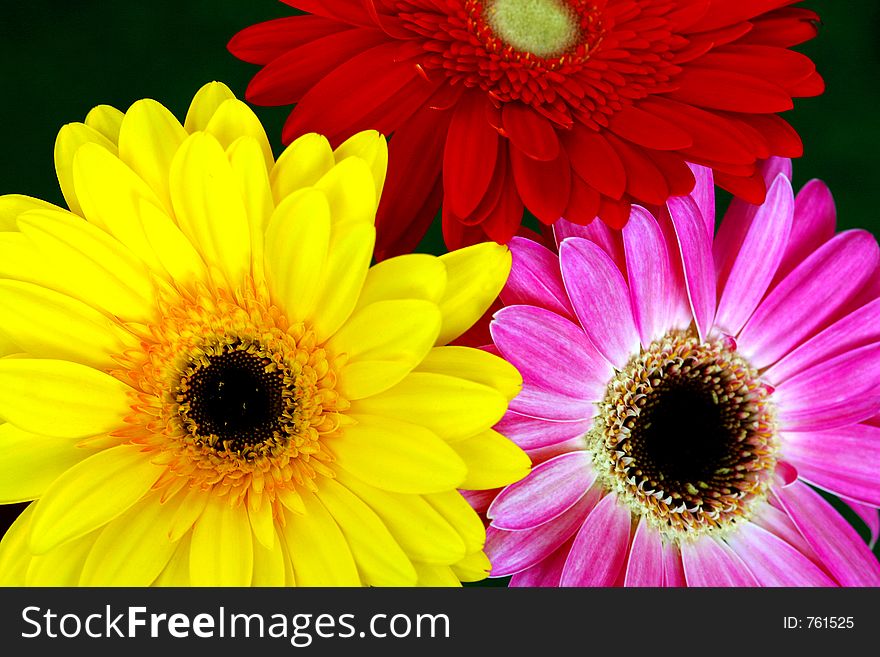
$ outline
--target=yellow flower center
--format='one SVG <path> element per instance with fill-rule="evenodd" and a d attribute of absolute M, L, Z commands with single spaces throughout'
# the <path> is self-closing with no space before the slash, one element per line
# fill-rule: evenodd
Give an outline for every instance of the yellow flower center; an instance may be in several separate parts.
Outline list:
<path fill-rule="evenodd" d="M 527 52 L 542 58 L 558 56 L 575 46 L 581 38 L 578 18 L 568 4 L 563 0 L 491 0 L 485 3 L 485 19 L 497 37 L 518 51 Z"/>
<path fill-rule="evenodd" d="M 333 460 L 325 446 L 327 439 L 339 431 L 340 415 L 349 405 L 336 391 L 336 368 L 316 341 L 314 334 L 305 324 L 290 324 L 284 315 L 250 284 L 236 293 L 202 287 L 192 293 L 169 293 L 161 304 L 161 318 L 149 331 L 140 351 L 125 355 L 124 370 L 114 373 L 140 391 L 128 428 L 118 433 L 156 453 L 155 462 L 167 464 L 167 471 L 156 487 L 168 487 L 170 495 L 187 485 L 228 497 L 233 504 L 248 500 L 258 507 L 265 497 L 270 504 L 302 488 L 313 491 L 316 476 L 335 476 L 328 464 Z"/>
<path fill-rule="evenodd" d="M 588 438 L 601 481 L 631 507 L 636 515 L 643 515 L 664 534 L 680 538 L 726 528 L 750 514 L 756 503 L 765 497 L 776 465 L 776 438 L 768 388 L 758 381 L 758 373 L 723 341 L 702 342 L 688 333 L 672 332 L 632 359 L 610 383 L 596 422 Z"/>

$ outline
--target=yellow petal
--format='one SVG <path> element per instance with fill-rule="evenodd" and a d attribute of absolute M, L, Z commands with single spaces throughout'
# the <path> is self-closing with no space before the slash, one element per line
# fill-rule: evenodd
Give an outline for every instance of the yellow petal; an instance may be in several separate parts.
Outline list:
<path fill-rule="evenodd" d="M 71 123 L 62 127 L 56 138 L 54 151 L 55 169 L 64 198 L 71 211 L 81 216 L 82 212 L 73 181 L 73 163 L 75 155 L 82 146 L 88 144 L 95 144 L 114 156 L 118 153 L 116 145 L 96 130 L 82 123 Z"/>
<path fill-rule="evenodd" d="M 0 282 L 0 314 L 3 318 L 5 334 L 25 352 L 42 357 L 77 361 L 98 369 L 112 369 L 118 364 L 114 357 L 120 355 L 127 349 L 137 347 L 137 341 L 118 324 L 93 308 L 78 300 L 37 285 L 3 278 Z"/>
<path fill-rule="evenodd" d="M 457 346 L 446 346 L 433 348 L 415 369 L 420 372 L 426 372 L 455 376 L 488 386 L 499 391 L 510 401 L 520 392 L 522 385 L 522 377 L 516 368 L 502 358 L 481 349 Z"/>
<path fill-rule="evenodd" d="M 42 210 L 63 211 L 63 209 L 45 201 L 27 196 L 15 194 L 8 194 L 0 196 L 0 231 L 18 231 L 17 219 L 21 214 L 33 210 Z"/>
<path fill-rule="evenodd" d="M 0 543 L 0 587 L 25 586 L 26 574 L 32 558 L 28 545 L 28 535 L 32 513 L 35 505 L 30 503 L 7 530 Z"/>
<path fill-rule="evenodd" d="M 355 134 L 339 146 L 334 152 L 336 161 L 340 162 L 349 157 L 357 157 L 365 161 L 370 167 L 376 186 L 376 199 L 380 198 L 385 180 L 388 163 L 388 150 L 386 138 L 376 130 L 367 130 Z"/>
<path fill-rule="evenodd" d="M 451 564 L 463 558 L 466 552 L 465 545 L 458 531 L 420 495 L 411 495 L 388 492 L 367 484 L 348 472 L 340 470 L 337 477 L 340 483 L 350 490 L 362 500 L 377 514 L 391 534 L 412 560 L 435 564 Z"/>
<path fill-rule="evenodd" d="M 281 587 L 286 585 L 286 573 L 287 567 L 285 563 L 286 559 L 283 546 L 283 542 L 276 534 L 273 526 L 273 537 L 269 548 L 259 541 L 254 540 L 254 558 L 253 575 L 251 585 L 255 587 Z"/>
<path fill-rule="evenodd" d="M 468 476 L 460 488 L 475 490 L 484 490 L 501 487 L 518 481 L 527 475 L 531 466 L 529 457 L 514 443 L 499 433 L 490 429 L 478 435 L 451 445 L 468 465 Z"/>
<path fill-rule="evenodd" d="M 351 315 L 361 291 L 372 257 L 375 240 L 375 229 L 373 225 L 359 224 L 353 226 L 341 235 L 334 234 L 328 249 L 328 255 L 323 277 L 319 311 L 314 314 L 312 323 L 319 343 L 334 334 Z"/>
<path fill-rule="evenodd" d="M 446 268 L 437 257 L 425 254 L 409 254 L 385 260 L 371 267 L 365 280 L 356 308 L 357 309 L 378 301 L 401 299 L 419 299 L 438 304 L 445 290 L 447 277 Z"/>
<path fill-rule="evenodd" d="M 225 153 L 216 139 L 204 133 L 196 133 L 187 139 L 174 157 L 170 177 L 171 196 L 175 214 L 182 230 L 210 265 L 219 267 L 228 282 L 235 290 L 250 272 L 250 231 L 246 210 L 239 190 L 239 186 Z"/>
<path fill-rule="evenodd" d="M 248 506 L 247 511 L 252 530 L 255 538 L 266 548 L 272 550 L 275 537 L 275 528 L 272 507 L 269 503 L 264 501 L 257 510 Z"/>
<path fill-rule="evenodd" d="M 342 393 L 348 400 L 359 399 L 379 393 L 399 383 L 425 356 L 432 347 L 441 323 L 439 308 L 430 302 L 418 300 L 393 300 L 376 302 L 357 311 L 349 320 L 326 344 L 331 353 L 348 355 L 348 359 L 340 374 L 339 386 Z"/>
<path fill-rule="evenodd" d="M 450 567 L 443 565 L 431 565 L 418 562 L 414 564 L 418 575 L 418 587 L 461 587 L 460 582 Z"/>
<path fill-rule="evenodd" d="M 129 411 L 129 387 L 109 375 L 81 364 L 61 360 L 18 358 L 0 359 L 0 417 L 26 431 L 65 438 L 84 438 L 123 427 L 123 419 Z"/>
<path fill-rule="evenodd" d="M 84 215 L 92 224 L 102 228 L 115 237 L 154 270 L 160 266 L 144 233 L 139 216 L 140 205 L 146 203 L 158 206 L 160 201 L 151 188 L 119 159 L 104 149 L 89 143 L 80 148 L 74 158 L 73 169 L 74 186 Z"/>
<path fill-rule="evenodd" d="M 383 416 L 417 423 L 429 429 L 444 439 L 452 441 L 467 438 L 487 429 L 499 421 L 507 409 L 507 401 L 501 393 L 490 387 L 460 378 L 438 374 L 419 372 L 412 372 L 393 388 L 368 398 L 353 401 L 351 409 L 354 413 Z"/>
<path fill-rule="evenodd" d="M 207 84 L 200 88 L 193 99 L 187 113 L 184 125 L 187 132 L 191 133 L 205 129 L 216 111 L 223 102 L 235 97 L 233 93 L 225 84 L 216 81 Z"/>
<path fill-rule="evenodd" d="M 144 498 L 119 517 L 105 526 L 98 535 L 84 563 L 79 583 L 83 586 L 148 586 L 154 582 L 167 565 L 177 547 L 168 537 L 168 527 L 177 509 L 176 501 L 166 504 L 160 504 L 158 493 Z"/>
<path fill-rule="evenodd" d="M 31 561 L 26 576 L 26 585 L 32 587 L 72 587 L 78 584 L 83 565 L 97 537 L 98 532 L 92 532 L 87 535 L 71 541 L 44 554 L 35 556 Z"/>
<path fill-rule="evenodd" d="M 325 265 L 330 235 L 330 219 L 328 203 L 323 194 L 314 190 L 305 190 L 289 197 L 279 204 L 272 216 L 266 233 L 265 254 L 265 268 L 272 296 L 283 309 L 290 322 L 299 322 L 309 315 L 317 302 L 319 287 Z"/>
<path fill-rule="evenodd" d="M 368 164 L 362 158 L 350 157 L 336 165 L 314 184 L 315 188 L 326 193 L 330 206 L 334 227 L 334 231 L 351 223 L 365 222 L 371 225 L 375 224 L 375 216 L 378 203 L 375 180 Z"/>
<path fill-rule="evenodd" d="M 359 498 L 341 484 L 331 479 L 324 479 L 320 484 L 317 496 L 336 521 L 345 537 L 365 584 L 369 586 L 412 586 L 416 580 L 416 575 L 411 562 L 376 514 Z"/>
<path fill-rule="evenodd" d="M 12 354 L 21 352 L 21 348 L 19 347 L 3 332 L 2 327 L 0 327 L 0 357 L 6 356 Z"/>
<path fill-rule="evenodd" d="M 270 174 L 271 185 L 276 203 L 280 203 L 283 199 L 299 189 L 312 186 L 320 180 L 336 163 L 329 143 L 325 137 L 315 134 L 306 134 L 294 141 L 286 148 L 278 159 Z"/>
<path fill-rule="evenodd" d="M 474 582 L 483 580 L 487 577 L 491 569 L 491 564 L 489 559 L 483 551 L 477 551 L 469 555 L 460 561 L 451 566 L 453 571 L 459 580 L 463 582 Z"/>
<path fill-rule="evenodd" d="M 141 499 L 158 479 L 164 468 L 151 463 L 149 455 L 143 453 L 135 446 L 123 445 L 99 452 L 75 465 L 54 481 L 37 504 L 31 523 L 30 546 L 34 554 L 44 553 L 63 543 L 84 535 L 104 525 L 120 515 Z"/>
<path fill-rule="evenodd" d="M 481 519 L 463 496 L 457 490 L 425 495 L 425 500 L 453 526 L 462 538 L 468 553 L 482 550 L 486 539 L 486 532 Z"/>
<path fill-rule="evenodd" d="M 125 114 L 119 134 L 119 158 L 150 187 L 161 201 L 166 211 L 171 212 L 171 200 L 169 186 L 169 172 L 174 155 L 187 136 L 187 132 L 171 112 L 158 102 L 145 98 L 134 103 Z"/>
<path fill-rule="evenodd" d="M 440 306 L 443 313 L 443 326 L 437 341 L 438 345 L 447 344 L 465 332 L 482 316 L 497 297 L 506 282 L 511 267 L 512 257 L 507 247 L 492 243 L 482 243 L 439 256 L 447 267 L 448 277 L 446 291 Z"/>
<path fill-rule="evenodd" d="M 307 494 L 302 498 L 307 512 L 303 515 L 287 514 L 283 534 L 292 564 L 297 586 L 362 586 L 351 551 L 345 538 L 332 516 L 313 494 Z"/>
<path fill-rule="evenodd" d="M 95 452 L 95 450 L 78 447 L 73 439 L 55 438 L 23 431 L 8 423 L 0 424 L 0 470 L 4 473 L 0 481 L 0 504 L 14 503 L 33 500 L 43 495 L 46 490 L 54 480 L 68 469 Z"/>
<path fill-rule="evenodd" d="M 226 100 L 220 104 L 205 128 L 206 132 L 214 136 L 225 149 L 238 139 L 245 136 L 255 139 L 260 148 L 267 171 L 273 167 L 274 163 L 273 153 L 264 129 L 260 121 L 254 113 L 245 103 L 233 98 Z"/>
<path fill-rule="evenodd" d="M 346 426 L 339 436 L 327 441 L 327 447 L 331 449 L 336 459 L 336 463 L 370 485 L 386 490 L 403 493 L 421 493 L 438 492 L 457 488 L 467 475 L 465 465 L 449 445 L 428 430 L 418 425 L 382 417 L 374 417 L 353 414 L 349 416 L 356 424 Z"/>
<path fill-rule="evenodd" d="M 119 110 L 109 105 L 98 105 L 89 111 L 85 119 L 85 124 L 89 127 L 99 132 L 114 144 L 118 144 L 119 140 L 119 134 L 124 114 Z"/>
<path fill-rule="evenodd" d="M 193 525 L 197 522 L 209 501 L 210 493 L 194 487 L 181 494 L 182 498 L 168 527 L 168 537 L 173 543 L 190 532 Z"/>
<path fill-rule="evenodd" d="M 26 253 L 20 244 L 0 244 L 0 263 L 9 254 L 11 262 L 0 264 L 0 270 L 7 269 L 6 277 L 24 280 L 46 286 L 100 308 L 126 321 L 148 323 L 154 315 L 155 288 L 144 265 L 123 245 L 103 231 L 69 213 L 44 211 L 32 211 L 21 215 L 18 220 L 20 231 L 34 247 L 37 253 Z M 23 252 L 21 256 L 9 252 L 17 248 Z M 6 234 L 7 238 L 20 236 L 13 234 Z M 17 257 L 25 257 L 25 261 L 16 261 Z M 35 262 L 26 262 L 33 257 Z"/>
<path fill-rule="evenodd" d="M 189 565 L 189 556 L 191 545 L 191 539 L 188 533 L 180 541 L 175 544 L 175 550 L 173 554 L 165 568 L 152 585 L 156 587 L 181 587 L 190 586 Z"/>
<path fill-rule="evenodd" d="M 177 285 L 185 287 L 195 282 L 206 282 L 208 272 L 202 257 L 189 240 L 169 216 L 150 203 L 142 203 L 140 207 L 140 218 L 147 241 L 162 267 Z"/>
<path fill-rule="evenodd" d="M 241 195 L 244 201 L 250 228 L 252 255 L 252 271 L 255 281 L 260 285 L 264 280 L 264 263 L 265 233 L 275 207 L 268 176 L 260 146 L 253 137 L 241 137 L 227 148 L 227 154 L 234 174 L 238 182 Z"/>
<path fill-rule="evenodd" d="M 223 498 L 211 497 L 201 516 L 195 525 L 192 534 L 190 556 L 190 578 L 193 586 L 249 586 L 252 580 L 253 570 L 253 537 L 245 508 L 240 505 L 232 506 Z"/>

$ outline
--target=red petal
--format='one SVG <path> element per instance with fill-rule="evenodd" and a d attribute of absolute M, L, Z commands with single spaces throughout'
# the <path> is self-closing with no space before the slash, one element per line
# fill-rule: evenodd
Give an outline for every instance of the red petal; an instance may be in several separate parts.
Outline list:
<path fill-rule="evenodd" d="M 660 96 L 652 96 L 641 101 L 640 106 L 648 112 L 654 113 L 688 131 L 694 140 L 693 146 L 679 152 L 690 160 L 690 157 L 729 162 L 735 164 L 753 164 L 755 157 L 731 132 L 729 122 L 710 112 Z"/>
<path fill-rule="evenodd" d="M 498 205 L 505 185 L 514 185 L 512 176 L 509 172 L 509 146 L 505 140 L 499 139 L 494 173 L 485 194 L 474 211 L 466 216 L 458 216 L 459 221 L 466 225 L 474 226 L 483 222 Z"/>
<path fill-rule="evenodd" d="M 659 150 L 677 150 L 691 146 L 693 141 L 688 133 L 675 125 L 655 115 L 628 104 L 612 115 L 609 119 L 609 129 L 622 138 L 641 146 Z"/>
<path fill-rule="evenodd" d="M 351 24 L 366 25 L 372 24 L 372 19 L 361 0 L 280 0 L 285 4 L 301 10 L 306 13 L 337 19 Z"/>
<path fill-rule="evenodd" d="M 451 251 L 485 241 L 485 233 L 479 226 L 464 226 L 445 204 L 442 209 L 442 232 L 447 249 Z"/>
<path fill-rule="evenodd" d="M 691 26 L 690 30 L 696 32 L 707 31 L 749 20 L 762 14 L 793 3 L 800 0 L 738 0 L 734 3 L 730 0 L 712 0 L 711 7 L 701 20 Z"/>
<path fill-rule="evenodd" d="M 389 141 L 389 163 L 384 192 L 377 212 L 376 227 L 377 232 L 376 247 L 377 258 L 385 258 L 411 251 L 419 242 L 439 209 L 442 197 L 441 167 L 442 155 L 450 113 L 425 108 L 418 111 L 400 127 Z"/>
<path fill-rule="evenodd" d="M 720 187 L 751 204 L 755 205 L 759 205 L 764 202 L 766 194 L 766 186 L 761 171 L 756 171 L 751 177 L 745 177 L 731 176 L 722 172 L 715 171 L 714 178 L 715 183 Z"/>
<path fill-rule="evenodd" d="M 760 132 L 768 144 L 772 155 L 784 157 L 796 158 L 803 156 L 803 144 L 799 135 L 783 118 L 775 115 L 749 115 L 741 119 Z"/>
<path fill-rule="evenodd" d="M 807 56 L 784 48 L 759 45 L 746 45 L 734 44 L 715 50 L 702 57 L 695 63 L 702 67 L 728 70 L 762 78 L 774 83 L 788 91 L 796 83 L 802 81 L 815 73 L 816 67 Z"/>
<path fill-rule="evenodd" d="M 454 109 L 443 157 L 443 171 L 445 202 L 457 216 L 466 217 L 474 211 L 486 193 L 496 167 L 499 134 L 486 120 L 485 106 L 488 101 L 482 93 L 475 91 L 464 95 Z"/>
<path fill-rule="evenodd" d="M 628 199 L 616 200 L 603 196 L 600 201 L 598 216 L 603 222 L 611 228 L 618 229 L 622 229 L 628 221 L 631 209 L 631 203 Z"/>
<path fill-rule="evenodd" d="M 559 151 L 559 143 L 555 130 L 549 121 L 537 113 L 530 107 L 520 102 L 509 102 L 504 104 L 502 111 L 502 120 L 504 133 L 514 145 L 530 157 L 543 161 L 549 161 L 557 158 Z"/>
<path fill-rule="evenodd" d="M 335 69 L 360 53 L 381 44 L 385 39 L 380 31 L 360 28 L 353 30 L 349 29 L 320 38 L 288 51 L 272 61 L 256 74 L 248 86 L 246 93 L 247 100 L 254 103 L 269 106 L 291 104 L 299 101 L 309 89 Z"/>
<path fill-rule="evenodd" d="M 570 222 L 581 225 L 586 225 L 592 222 L 598 214 L 600 202 L 600 194 L 575 173 L 572 177 L 570 196 L 563 217 Z"/>
<path fill-rule="evenodd" d="M 815 71 L 811 76 L 793 86 L 789 92 L 796 97 L 814 97 L 822 94 L 825 90 L 825 82 L 821 75 Z"/>
<path fill-rule="evenodd" d="M 774 45 L 788 48 L 803 43 L 816 37 L 820 20 L 818 14 L 808 9 L 789 7 L 772 12 L 752 21 L 753 29 L 741 41 L 755 44 Z"/>
<path fill-rule="evenodd" d="M 606 138 L 614 148 L 627 172 L 627 184 L 626 193 L 634 199 L 642 203 L 663 204 L 669 196 L 669 190 L 664 177 L 651 160 L 644 155 L 639 147 L 635 147 L 609 134 Z"/>
<path fill-rule="evenodd" d="M 517 233 L 522 220 L 524 207 L 512 178 L 509 176 L 502 187 L 498 203 L 486 219 L 481 225 L 487 236 L 491 239 L 501 244 L 506 244 Z"/>
<path fill-rule="evenodd" d="M 315 132 L 326 135 L 331 142 L 335 143 L 362 129 L 375 129 L 388 135 L 406 118 L 422 105 L 436 88 L 423 79 L 412 61 L 395 61 L 399 48 L 398 42 L 383 44 L 363 52 L 337 68 L 315 85 L 296 106 L 284 126 L 281 139 L 287 144 L 302 133 Z"/>
<path fill-rule="evenodd" d="M 748 113 L 774 113 L 792 109 L 793 105 L 791 98 L 780 86 L 754 76 L 724 69 L 703 68 L 689 65 L 672 81 L 678 88 L 667 95 L 668 98 L 706 108 Z"/>
<path fill-rule="evenodd" d="M 251 63 L 263 65 L 285 52 L 315 40 L 346 29 L 347 25 L 318 16 L 306 15 L 284 17 L 260 23 L 247 27 L 232 37 L 227 46 L 230 52 L 239 59 Z"/>
<path fill-rule="evenodd" d="M 695 183 L 694 174 L 683 158 L 677 154 L 664 151 L 646 150 L 642 153 L 650 158 L 656 167 L 661 171 L 669 189 L 669 196 L 679 196 L 688 194 L 693 190 Z"/>
<path fill-rule="evenodd" d="M 571 167 L 565 150 L 561 148 L 557 158 L 549 162 L 541 162 L 528 157 L 516 148 L 510 148 L 510 155 L 512 168 L 517 190 L 525 206 L 543 223 L 552 224 L 560 218 L 568 202 L 571 182 Z"/>
<path fill-rule="evenodd" d="M 577 174 L 600 193 L 613 198 L 620 198 L 624 193 L 626 185 L 626 172 L 617 154 L 604 137 L 599 133 L 581 124 L 575 124 L 571 131 L 565 134 L 563 138 L 566 151 L 569 155 L 572 167 Z"/>

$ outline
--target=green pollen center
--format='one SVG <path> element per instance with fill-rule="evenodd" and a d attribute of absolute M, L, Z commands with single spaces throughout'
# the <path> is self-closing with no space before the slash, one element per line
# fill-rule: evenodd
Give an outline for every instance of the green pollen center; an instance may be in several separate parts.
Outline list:
<path fill-rule="evenodd" d="M 529 53 L 543 58 L 561 55 L 577 43 L 580 33 L 577 17 L 572 9 L 562 0 L 491 0 L 486 3 L 485 17 L 494 34 L 508 45 L 520 51 Z"/>

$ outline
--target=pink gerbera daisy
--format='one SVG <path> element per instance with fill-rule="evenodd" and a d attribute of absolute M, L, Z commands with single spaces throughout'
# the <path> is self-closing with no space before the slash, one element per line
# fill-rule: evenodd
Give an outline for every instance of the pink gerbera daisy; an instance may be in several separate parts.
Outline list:
<path fill-rule="evenodd" d="M 559 255 L 523 237 L 512 240 L 513 269 L 490 329 L 496 348 L 524 374 L 524 387 L 497 428 L 530 452 L 535 467 L 529 477 L 481 500 L 490 520 L 487 547 L 495 576 L 513 575 L 512 586 L 725 586 L 880 585 L 880 565 L 858 533 L 816 489 L 840 495 L 874 528 L 880 503 L 880 250 L 874 237 L 861 229 L 835 234 L 834 203 L 824 183 L 812 180 L 794 198 L 789 160 L 774 159 L 763 169 L 770 192 L 761 207 L 734 200 L 716 234 L 712 172 L 697 168 L 695 192 L 652 211 L 635 206 L 623 232 L 612 232 L 597 221 L 585 227 L 561 221 L 555 227 Z"/>

